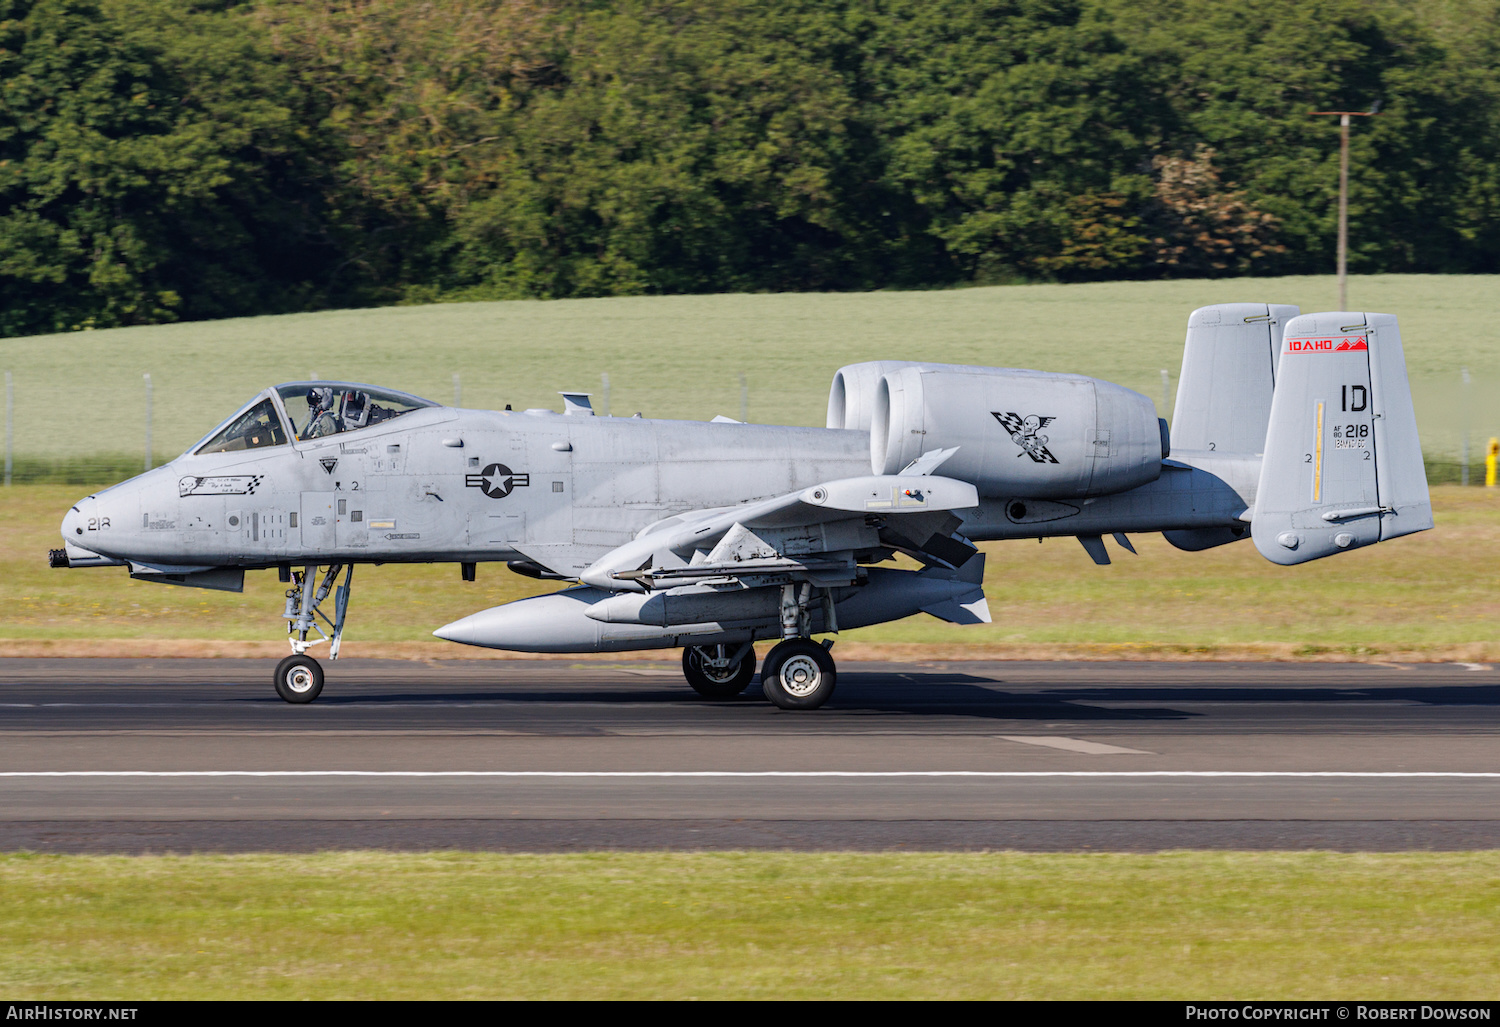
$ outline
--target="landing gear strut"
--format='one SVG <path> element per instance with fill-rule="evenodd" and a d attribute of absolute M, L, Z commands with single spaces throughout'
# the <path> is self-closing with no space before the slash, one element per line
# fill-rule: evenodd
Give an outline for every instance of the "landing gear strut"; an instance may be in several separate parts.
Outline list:
<path fill-rule="evenodd" d="M 277 694 L 287 702 L 300 704 L 312 702 L 320 694 L 324 681 L 324 674 L 318 662 L 305 653 L 311 646 L 329 641 L 329 660 L 338 658 L 352 584 L 353 564 L 329 566 L 318 585 L 318 565 L 310 565 L 292 573 L 292 587 L 286 591 L 286 603 L 283 615 L 288 625 L 288 640 L 294 654 L 278 663 L 274 681 Z M 319 608 L 330 592 L 334 592 L 334 617 L 331 621 Z M 341 571 L 345 571 L 344 583 L 335 590 L 334 586 Z M 318 617 L 332 630 L 331 636 L 318 625 Z M 308 639 L 310 631 L 322 637 Z"/>
<path fill-rule="evenodd" d="M 782 586 L 781 618 L 783 639 L 767 656 L 761 671 L 762 689 L 767 699 L 783 710 L 808 710 L 820 708 L 832 696 L 836 683 L 836 665 L 828 650 L 832 643 L 820 644 L 811 639 L 811 618 L 810 607 L 813 597 L 813 585 L 803 582 L 800 586 L 789 584 Z M 831 592 L 825 590 L 823 597 L 825 630 L 838 631 Z"/>
<path fill-rule="evenodd" d="M 688 646 L 683 651 L 683 672 L 689 684 L 699 695 L 711 700 L 727 700 L 738 696 L 754 679 L 756 661 L 752 644 L 747 641 L 737 646 L 733 645 Z"/>

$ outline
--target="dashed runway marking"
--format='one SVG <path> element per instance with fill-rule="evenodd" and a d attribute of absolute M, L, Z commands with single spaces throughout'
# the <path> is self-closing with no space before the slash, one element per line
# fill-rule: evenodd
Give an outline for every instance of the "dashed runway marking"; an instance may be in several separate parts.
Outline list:
<path fill-rule="evenodd" d="M 1002 739 L 1019 743 L 1046 747 L 1091 755 L 1129 754 L 1154 755 L 1147 751 L 1062 736 L 1029 736 L 1001 735 Z"/>

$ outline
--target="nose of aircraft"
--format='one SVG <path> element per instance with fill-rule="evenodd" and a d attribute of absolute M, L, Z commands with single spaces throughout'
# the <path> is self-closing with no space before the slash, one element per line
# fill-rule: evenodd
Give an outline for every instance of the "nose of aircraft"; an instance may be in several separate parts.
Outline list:
<path fill-rule="evenodd" d="M 87 523 L 97 505 L 97 500 L 91 496 L 80 500 L 65 514 L 61 526 L 61 534 L 64 540 L 82 547 Z"/>

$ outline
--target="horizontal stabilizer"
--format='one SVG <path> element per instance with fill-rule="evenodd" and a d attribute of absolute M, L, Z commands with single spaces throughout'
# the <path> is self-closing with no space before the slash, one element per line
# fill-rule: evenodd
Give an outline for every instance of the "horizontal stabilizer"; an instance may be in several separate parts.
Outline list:
<path fill-rule="evenodd" d="M 1220 526 L 1188 529 L 1169 530 L 1162 533 L 1166 540 L 1177 549 L 1190 552 L 1198 552 L 1251 537 L 1249 525 Z"/>

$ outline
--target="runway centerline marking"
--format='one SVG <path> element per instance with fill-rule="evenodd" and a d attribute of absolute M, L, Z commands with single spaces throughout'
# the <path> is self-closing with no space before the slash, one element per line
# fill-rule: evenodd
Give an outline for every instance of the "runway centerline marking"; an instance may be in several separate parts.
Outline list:
<path fill-rule="evenodd" d="M 1184 770 L 1004 771 L 946 770 L 924 771 L 849 771 L 827 770 L 795 771 L 467 771 L 263 770 L 191 770 L 185 771 L 87 770 L 81 771 L 0 771 L 0 778 L 302 778 L 327 777 L 408 778 L 707 778 L 734 779 L 781 778 L 851 778 L 856 779 L 941 778 L 1013 779 L 1018 778 L 1219 778 L 1384 779 L 1500 779 L 1500 772 L 1378 771 L 1195 771 Z"/>
<path fill-rule="evenodd" d="M 1045 736 L 1003 735 L 999 737 L 1005 740 L 1025 744 L 1052 748 L 1091 755 L 1129 754 L 1152 755 L 1148 751 L 1095 742 L 1063 736 Z"/>

